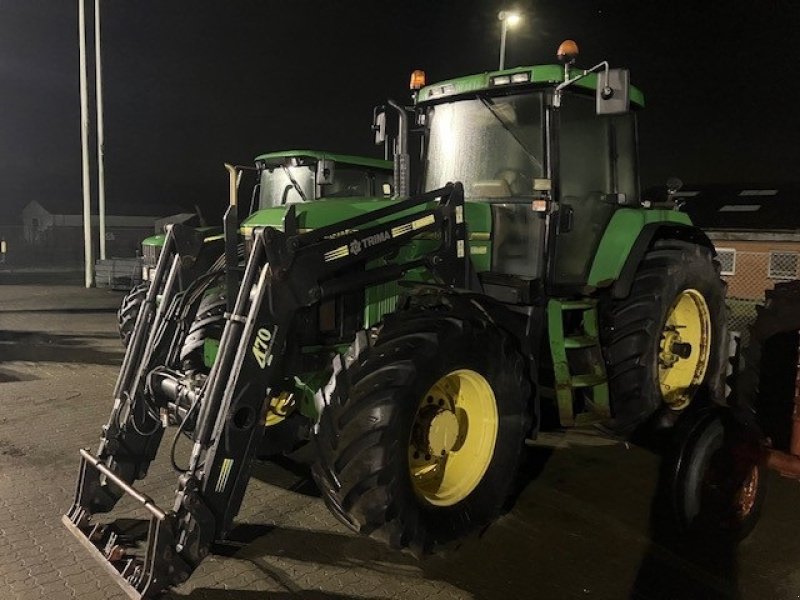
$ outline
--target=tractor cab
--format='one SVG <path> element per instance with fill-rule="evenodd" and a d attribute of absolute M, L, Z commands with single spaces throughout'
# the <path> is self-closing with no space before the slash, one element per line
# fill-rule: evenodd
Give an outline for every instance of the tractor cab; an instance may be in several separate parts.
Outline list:
<path fill-rule="evenodd" d="M 439 188 L 449 181 L 462 181 L 466 201 L 484 204 L 491 214 L 492 234 L 490 273 L 545 282 L 547 289 L 580 290 L 587 286 L 594 256 L 614 212 L 625 206 L 640 207 L 635 110 L 644 104 L 642 92 L 627 84 L 627 72 L 609 70 L 606 63 L 584 72 L 571 66 L 576 52 L 565 56 L 565 64 L 521 67 L 463 77 L 423 87 L 416 92 L 416 119 L 423 131 L 422 184 L 425 191 Z"/>
<path fill-rule="evenodd" d="M 367 198 L 388 199 L 393 195 L 392 162 L 366 157 L 309 150 L 286 150 L 263 154 L 255 158 L 255 167 L 237 167 L 235 184 L 238 190 L 244 187 L 243 175 L 255 175 L 255 182 L 250 184 L 250 200 L 246 212 L 241 212 L 238 217 L 244 217 L 243 232 L 246 237 L 255 225 L 279 225 L 287 206 L 324 199 L 341 198 Z M 158 260 L 165 238 L 163 232 L 142 240 L 142 254 L 143 260 L 142 279 L 145 284 L 150 280 Z M 199 229 L 208 240 L 221 239 L 222 227 L 204 227 Z M 133 318 L 136 307 L 130 312 Z"/>
<path fill-rule="evenodd" d="M 258 200 L 257 209 L 272 208 L 326 198 L 382 197 L 389 198 L 392 194 L 392 177 L 391 164 L 387 161 L 358 156 L 335 154 L 306 150 L 295 150 L 269 153 L 257 157 L 258 180 L 253 195 L 253 200 Z"/>

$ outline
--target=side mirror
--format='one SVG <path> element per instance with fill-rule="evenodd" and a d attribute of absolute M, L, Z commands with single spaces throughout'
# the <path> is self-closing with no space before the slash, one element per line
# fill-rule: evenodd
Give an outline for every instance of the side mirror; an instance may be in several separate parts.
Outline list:
<path fill-rule="evenodd" d="M 386 139 L 386 116 L 383 107 L 377 107 L 374 111 L 372 130 L 375 132 L 375 145 L 381 145 L 385 143 Z"/>
<path fill-rule="evenodd" d="M 329 185 L 334 182 L 335 166 L 335 161 L 328 159 L 320 159 L 317 164 L 316 173 L 316 185 Z"/>
<path fill-rule="evenodd" d="M 630 108 L 629 93 L 630 75 L 628 69 L 609 69 L 606 83 L 606 75 L 602 72 L 598 74 L 598 81 L 596 95 L 596 113 L 599 115 L 606 115 L 623 114 L 629 112 Z"/>

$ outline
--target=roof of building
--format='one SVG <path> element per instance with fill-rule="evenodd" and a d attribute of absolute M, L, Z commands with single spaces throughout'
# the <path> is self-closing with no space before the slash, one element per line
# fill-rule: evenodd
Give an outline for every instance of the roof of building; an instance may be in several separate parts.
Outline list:
<path fill-rule="evenodd" d="M 682 205 L 682 211 L 688 213 L 694 224 L 704 229 L 714 230 L 765 231 L 800 231 L 800 184 L 784 184 L 772 186 L 722 185 L 685 185 L 675 195 Z"/>
<path fill-rule="evenodd" d="M 185 212 L 185 209 L 177 205 L 170 203 L 138 202 L 129 202 L 109 201 L 106 206 L 106 214 L 116 216 L 132 216 L 163 217 Z M 56 215 L 82 215 L 82 204 L 76 203 L 66 208 L 61 197 L 52 199 L 39 199 L 31 202 L 36 202 L 51 214 Z M 92 213 L 97 215 L 97 206 L 93 204 Z"/>

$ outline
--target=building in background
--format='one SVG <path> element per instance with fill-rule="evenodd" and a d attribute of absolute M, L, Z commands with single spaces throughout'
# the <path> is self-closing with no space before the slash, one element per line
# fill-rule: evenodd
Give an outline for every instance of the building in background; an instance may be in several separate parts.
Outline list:
<path fill-rule="evenodd" d="M 20 243 L 25 246 L 21 256 L 27 264 L 47 263 L 80 265 L 83 255 L 83 216 L 78 210 L 67 212 L 44 201 L 30 201 L 22 211 L 22 227 Z M 177 206 L 164 204 L 132 203 L 127 205 L 109 207 L 106 219 L 106 251 L 109 258 L 136 257 L 140 252 L 141 240 L 159 231 L 158 227 L 166 222 L 184 221 L 189 217 Z M 97 228 L 98 216 L 92 215 L 92 225 Z"/>
<path fill-rule="evenodd" d="M 695 224 L 703 229 L 715 245 L 721 265 L 723 278 L 727 281 L 732 323 L 737 329 L 744 330 L 755 315 L 754 306 L 763 302 L 765 291 L 772 288 L 777 282 L 800 279 L 800 185 L 790 185 L 753 187 L 722 185 L 686 186 L 675 195 L 684 212 L 688 213 Z"/>

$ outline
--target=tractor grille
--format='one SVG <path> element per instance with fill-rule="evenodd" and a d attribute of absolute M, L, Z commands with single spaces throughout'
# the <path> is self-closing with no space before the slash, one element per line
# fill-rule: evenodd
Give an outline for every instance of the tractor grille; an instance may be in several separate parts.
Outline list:
<path fill-rule="evenodd" d="M 155 267 L 163 247 L 159 245 L 160 246 L 150 245 L 142 245 L 143 261 L 143 265 L 146 267 Z"/>

